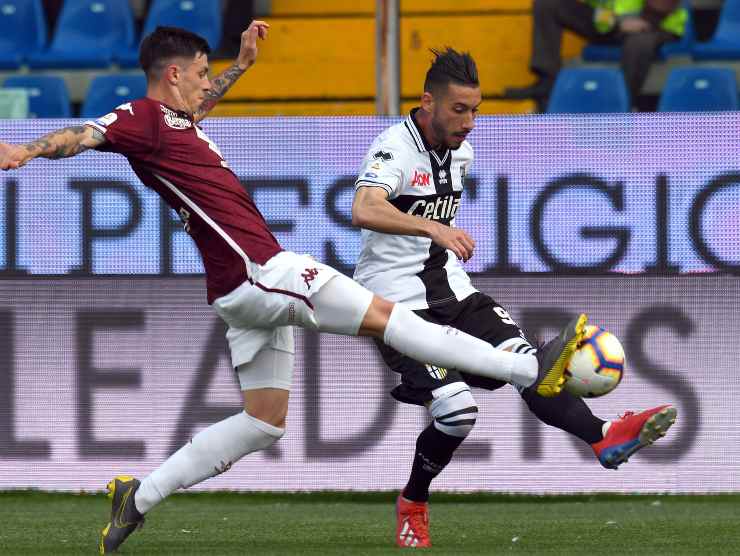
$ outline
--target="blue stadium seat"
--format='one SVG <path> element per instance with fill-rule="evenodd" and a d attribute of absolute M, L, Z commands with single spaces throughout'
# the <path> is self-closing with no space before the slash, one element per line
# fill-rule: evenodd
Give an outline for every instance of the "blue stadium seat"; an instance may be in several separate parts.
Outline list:
<path fill-rule="evenodd" d="M 671 71 L 661 94 L 658 110 L 662 112 L 667 111 L 682 111 L 686 112 L 738 110 L 738 89 L 734 71 L 729 69 L 715 68 L 700 68 L 677 68 Z"/>
<path fill-rule="evenodd" d="M 149 10 L 142 34 L 142 38 L 154 31 L 157 26 L 165 26 L 180 27 L 201 35 L 206 39 L 211 49 L 215 50 L 219 45 L 221 40 L 222 24 L 221 3 L 213 0 L 155 0 Z M 120 48 L 116 55 L 116 61 L 123 67 L 138 67 L 138 43 L 134 48 Z"/>
<path fill-rule="evenodd" d="M 695 44 L 692 51 L 695 60 L 740 60 L 740 0 L 725 0 L 722 7 L 717 27 L 713 36 L 708 42 Z"/>
<path fill-rule="evenodd" d="M 547 109 L 547 113 L 591 113 L 626 112 L 630 110 L 629 94 L 621 71 L 613 69 L 577 68 L 568 68 L 560 71 L 554 85 Z"/>
<path fill-rule="evenodd" d="M 3 86 L 8 87 L 24 88 L 28 91 L 29 103 L 29 117 L 48 118 L 71 118 L 71 110 L 69 96 L 65 81 L 61 77 L 51 76 L 37 76 L 25 75 L 9 77 L 4 81 Z"/>
<path fill-rule="evenodd" d="M 110 65 L 115 50 L 122 48 L 130 48 L 134 42 L 134 27 L 133 14 L 129 2 L 124 0 L 66 0 L 60 14 L 52 42 L 48 50 L 39 54 L 29 57 L 29 65 L 34 68 L 103 68 Z"/>
<path fill-rule="evenodd" d="M 41 51 L 46 44 L 47 30 L 41 0 L 1 0 L 0 5 L 0 69 L 17 69 L 25 60 L 27 56 Z"/>
<path fill-rule="evenodd" d="M 96 77 L 91 83 L 81 110 L 80 117 L 87 118 L 99 117 L 110 112 L 116 107 L 126 102 L 140 98 L 145 96 L 147 87 L 145 75 L 108 75 Z"/>
<path fill-rule="evenodd" d="M 695 43 L 695 33 L 692 14 L 691 3 L 686 0 L 684 0 L 683 5 L 688 10 L 689 16 L 685 32 L 680 40 L 672 42 L 662 45 L 659 51 L 659 59 L 662 60 L 675 56 L 690 56 Z M 589 44 L 584 47 L 581 54 L 583 60 L 589 62 L 620 62 L 622 51 L 621 45 L 607 45 Z"/>

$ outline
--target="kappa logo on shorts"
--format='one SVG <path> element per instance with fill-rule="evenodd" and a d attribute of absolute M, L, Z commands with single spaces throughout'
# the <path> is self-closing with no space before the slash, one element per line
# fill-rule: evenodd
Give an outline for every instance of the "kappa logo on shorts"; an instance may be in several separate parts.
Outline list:
<path fill-rule="evenodd" d="M 307 268 L 304 273 L 300 274 L 309 289 L 311 285 L 310 282 L 312 282 L 320 271 L 316 268 Z"/>
<path fill-rule="evenodd" d="M 439 380 L 444 380 L 446 377 L 448 372 L 446 368 L 436 366 L 427 364 L 425 366 L 428 372 L 432 378 Z"/>

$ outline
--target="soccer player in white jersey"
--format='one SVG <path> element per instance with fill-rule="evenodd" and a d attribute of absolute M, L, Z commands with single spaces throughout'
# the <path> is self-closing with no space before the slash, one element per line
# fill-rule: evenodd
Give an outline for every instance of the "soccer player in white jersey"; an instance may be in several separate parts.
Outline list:
<path fill-rule="evenodd" d="M 267 227 L 265 220 L 215 145 L 198 125 L 233 83 L 257 60 L 257 37 L 267 37 L 267 23 L 256 21 L 243 33 L 240 53 L 235 63 L 211 81 L 208 76 L 208 43 L 201 37 L 180 28 L 159 27 L 141 42 L 140 60 L 148 81 L 147 96 L 122 105 L 94 121 L 56 131 L 26 145 L 0 144 L 0 170 L 18 169 L 37 157 L 53 159 L 71 157 L 92 149 L 122 154 L 143 183 L 158 193 L 182 218 L 185 229 L 197 244 L 206 270 L 207 300 L 228 326 L 227 338 L 243 392 L 244 411 L 204 429 L 143 480 L 119 475 L 107 484 L 112 497 L 111 520 L 102 530 L 99 549 L 103 553 L 113 552 L 144 522 L 144 515 L 175 490 L 189 487 L 225 471 L 247 454 L 267 448 L 283 436 L 293 369 L 293 325 L 338 334 L 371 336 L 412 357 L 533 388 L 542 396 L 555 396 L 562 388 L 564 369 L 584 331 L 586 315 L 575 318 L 538 356 L 506 352 L 454 328 L 426 322 L 404 306 L 384 300 L 337 271 L 308 257 L 284 251 Z"/>
<path fill-rule="evenodd" d="M 508 312 L 490 297 L 476 290 L 458 260 L 467 261 L 473 254 L 475 243 L 466 232 L 454 226 L 465 178 L 470 171 L 474 152 L 465 137 L 472 131 L 481 96 L 475 63 L 471 56 L 448 49 L 444 52 L 433 51 L 436 57 L 426 76 L 421 104 L 401 122 L 383 131 L 373 142 L 359 171 L 352 211 L 353 224 L 362 228 L 362 247 L 354 278 L 360 283 L 385 298 L 403 305 L 430 322 L 451 326 L 486 341 L 498 349 L 520 354 L 536 353 Z M 399 547 L 430 547 L 428 504 L 430 483 L 451 460 L 454 453 L 473 428 L 478 411 L 470 386 L 494 390 L 506 384 L 501 380 L 470 375 L 460 368 L 444 367 L 400 353 L 391 346 L 376 343 L 388 367 L 401 374 L 401 383 L 391 394 L 401 402 L 426 406 L 433 421 L 418 437 L 409 482 L 398 497 L 396 506 L 397 526 L 395 540 Z M 677 416 L 675 408 L 663 405 L 637 414 L 628 413 L 618 421 L 606 422 L 594 416 L 582 399 L 563 391 L 555 397 L 541 398 L 532 387 L 516 387 L 532 412 L 543 422 L 562 429 L 589 443 L 603 466 L 615 469 L 636 451 L 663 436 Z"/>

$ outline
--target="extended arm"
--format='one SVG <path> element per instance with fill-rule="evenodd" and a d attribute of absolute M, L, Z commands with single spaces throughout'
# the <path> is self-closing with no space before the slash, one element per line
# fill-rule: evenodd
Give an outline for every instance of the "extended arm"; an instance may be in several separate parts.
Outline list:
<path fill-rule="evenodd" d="M 38 157 L 53 159 L 71 157 L 87 150 L 101 145 L 105 142 L 105 138 L 101 132 L 89 126 L 73 126 L 54 131 L 30 143 L 22 145 L 15 145 L 0 143 L 0 170 L 16 169 L 23 166 L 31 160 Z"/>
<path fill-rule="evenodd" d="M 266 22 L 257 20 L 252 22 L 242 34 L 239 54 L 235 62 L 212 80 L 210 89 L 195 116 L 196 122 L 202 120 L 226 93 L 229 89 L 241 76 L 250 67 L 255 63 L 258 51 L 257 46 L 257 38 L 266 39 L 269 26 Z"/>
<path fill-rule="evenodd" d="M 356 190 L 352 208 L 352 221 L 353 225 L 378 232 L 391 234 L 427 237 L 440 246 L 453 251 L 458 258 L 467 261 L 473 254 L 475 243 L 471 237 L 463 230 L 444 225 L 432 220 L 408 214 L 400 211 L 387 200 L 389 194 L 381 187 L 361 187 Z"/>

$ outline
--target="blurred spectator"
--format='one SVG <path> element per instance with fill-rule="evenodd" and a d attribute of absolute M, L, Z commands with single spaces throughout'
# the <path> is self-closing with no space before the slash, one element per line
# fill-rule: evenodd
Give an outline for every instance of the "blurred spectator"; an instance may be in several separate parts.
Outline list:
<path fill-rule="evenodd" d="M 508 88 L 503 96 L 513 99 L 536 99 L 542 103 L 549 95 L 561 65 L 560 51 L 563 29 L 569 29 L 595 44 L 622 44 L 621 65 L 633 103 L 639 93 L 660 47 L 664 43 L 677 40 L 684 34 L 689 13 L 681 5 L 681 0 L 535 0 L 533 10 L 534 27 L 533 32 L 533 49 L 530 67 L 539 79 L 532 85 L 522 88 Z"/>

